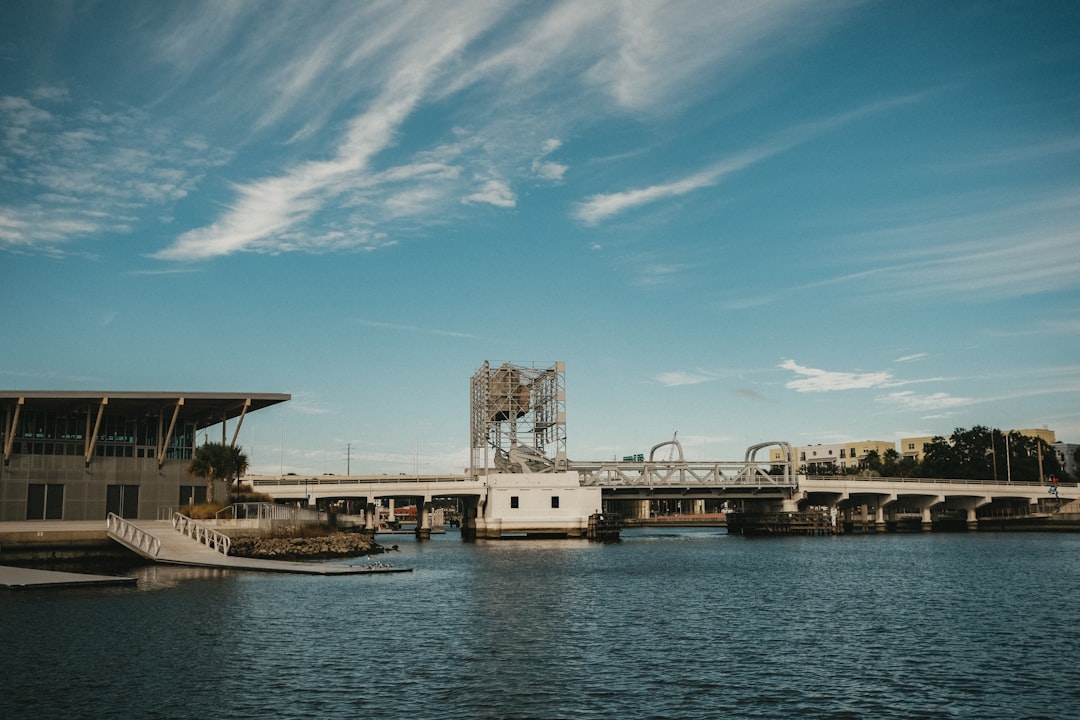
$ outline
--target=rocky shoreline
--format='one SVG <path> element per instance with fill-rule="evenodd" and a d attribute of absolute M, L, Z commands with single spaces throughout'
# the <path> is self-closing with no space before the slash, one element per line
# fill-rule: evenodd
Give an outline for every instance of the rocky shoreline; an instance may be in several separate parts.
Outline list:
<path fill-rule="evenodd" d="M 313 537 L 239 537 L 232 539 L 229 554 L 235 556 L 262 559 L 287 560 L 305 560 L 328 559 L 359 556 L 382 553 L 386 550 L 369 537 L 356 533 L 339 533 Z"/>

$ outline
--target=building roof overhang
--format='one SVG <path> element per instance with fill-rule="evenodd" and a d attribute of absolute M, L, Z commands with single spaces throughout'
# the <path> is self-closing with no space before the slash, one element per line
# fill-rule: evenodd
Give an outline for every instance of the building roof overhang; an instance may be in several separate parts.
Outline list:
<path fill-rule="evenodd" d="M 56 412 L 80 411 L 106 404 L 110 413 L 133 415 L 140 414 L 155 415 L 166 409 L 171 410 L 179 405 L 181 417 L 205 427 L 290 400 L 292 395 L 275 393 L 148 392 L 120 391 L 38 391 L 0 390 L 0 408 L 22 404 L 24 411 L 29 409 Z"/>

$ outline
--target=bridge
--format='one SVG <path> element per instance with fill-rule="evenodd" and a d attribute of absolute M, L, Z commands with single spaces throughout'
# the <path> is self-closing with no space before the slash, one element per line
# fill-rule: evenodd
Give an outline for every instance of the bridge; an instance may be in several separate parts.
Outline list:
<path fill-rule="evenodd" d="M 1075 483 L 1053 485 L 1036 482 L 1000 482 L 948 479 L 794 475 L 791 462 L 778 465 L 757 461 L 757 452 L 777 444 L 791 457 L 791 445 L 781 442 L 764 443 L 750 447 L 742 461 L 686 461 L 676 442 L 677 457 L 656 459 L 654 450 L 673 441 L 654 447 L 647 460 L 568 462 L 566 472 L 423 475 L 419 474 L 327 476 L 247 476 L 254 490 L 282 501 L 314 505 L 336 500 L 356 501 L 367 529 L 375 531 L 379 501 L 386 499 L 412 499 L 418 507 L 417 535 L 429 535 L 432 503 L 438 499 L 459 499 L 465 509 L 466 528 L 481 537 L 499 537 L 510 533 L 580 535 L 591 512 L 614 513 L 633 518 L 648 519 L 652 500 L 718 501 L 727 510 L 755 513 L 792 513 L 814 508 L 832 512 L 836 522 L 882 531 L 901 520 L 913 521 L 928 530 L 938 514 L 957 515 L 973 529 L 980 519 L 1034 516 L 1075 504 L 1080 512 L 1080 490 Z M 546 513 L 534 513 L 516 526 L 510 521 L 528 493 L 561 499 Z M 575 488 L 585 494 L 578 516 L 566 516 Z M 502 507 L 494 499 L 497 491 L 519 500 Z"/>
<path fill-rule="evenodd" d="M 463 509 L 463 532 L 476 537 L 503 537 L 509 535 L 583 536 L 591 518 L 611 513 L 634 519 L 648 519 L 654 500 L 691 500 L 702 509 L 709 500 L 722 509 L 748 515 L 808 513 L 827 514 L 833 524 L 858 522 L 877 530 L 903 519 L 916 519 L 928 529 L 935 514 L 960 514 L 973 527 L 981 517 L 1024 515 L 1048 512 L 1080 499 L 1076 485 L 1050 487 L 1042 484 L 974 482 L 955 480 L 798 476 L 794 449 L 788 442 L 772 441 L 749 446 L 741 461 L 687 461 L 677 438 L 653 446 L 648 453 L 611 461 L 579 462 L 566 457 L 565 366 L 561 361 L 545 367 L 504 364 L 494 368 L 486 361 L 470 380 L 470 466 L 462 475 L 247 476 L 254 489 L 281 501 L 313 505 L 339 500 L 374 532 L 380 501 L 407 498 L 416 502 L 418 512 L 417 535 L 430 534 L 431 510 L 436 499 L 455 499 Z M 759 458 L 759 452 L 776 447 L 780 450 Z"/>

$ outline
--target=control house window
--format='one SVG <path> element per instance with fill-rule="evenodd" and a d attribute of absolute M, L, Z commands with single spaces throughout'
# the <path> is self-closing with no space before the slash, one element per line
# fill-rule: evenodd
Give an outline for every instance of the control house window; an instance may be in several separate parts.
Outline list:
<path fill-rule="evenodd" d="M 519 508 L 519 496 L 510 496 L 510 506 L 513 510 Z"/>

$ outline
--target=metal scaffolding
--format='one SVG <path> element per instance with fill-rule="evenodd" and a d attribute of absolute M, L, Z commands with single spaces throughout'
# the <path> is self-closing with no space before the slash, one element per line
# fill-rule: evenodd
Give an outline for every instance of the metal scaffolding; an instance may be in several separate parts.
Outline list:
<path fill-rule="evenodd" d="M 567 470 L 566 448 L 565 365 L 562 361 L 545 368 L 505 363 L 493 369 L 486 360 L 470 381 L 471 447 L 470 474 L 474 476 L 491 472 L 554 472 Z"/>

